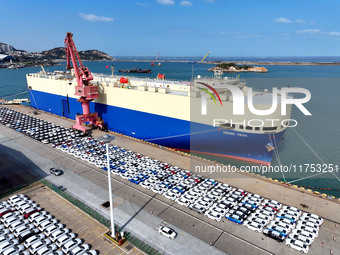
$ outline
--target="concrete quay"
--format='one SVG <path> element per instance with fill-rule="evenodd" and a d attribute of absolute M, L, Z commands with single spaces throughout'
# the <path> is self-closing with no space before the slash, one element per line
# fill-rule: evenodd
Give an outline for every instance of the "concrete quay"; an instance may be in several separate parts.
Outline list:
<path fill-rule="evenodd" d="M 118 176 L 112 176 L 114 198 L 115 212 L 118 224 L 130 231 L 162 252 L 169 254 L 198 254 L 202 252 L 216 254 L 299 254 L 295 250 L 264 236 L 225 220 L 217 223 L 178 204 L 152 192 L 123 179 Z M 4 126 L 0 126 L 0 143 L 4 146 L 12 149 L 11 155 L 4 149 L 2 153 L 40 175 L 45 175 L 47 179 L 56 184 L 62 185 L 67 188 L 70 193 L 105 215 L 109 215 L 108 210 L 99 205 L 108 199 L 106 173 L 90 164 L 53 148 L 49 145 L 45 145 Z M 304 211 L 311 212 L 319 215 L 325 219 L 324 223 L 320 229 L 319 236 L 312 245 L 309 254 L 329 254 L 329 251 L 340 252 L 340 244 L 333 239 L 340 240 L 340 230 L 334 226 L 340 222 L 339 206 L 338 200 L 330 200 L 302 189 L 293 187 L 289 187 L 277 182 L 250 174 L 225 172 L 212 174 L 204 173 L 200 174 L 265 197 L 276 200 L 284 204 L 294 206 Z M 216 163 L 210 161 L 180 153 L 117 134 L 117 139 L 111 143 L 194 172 L 197 165 L 204 166 L 214 165 Z M 161 224 L 166 224 L 175 228 L 180 235 L 174 241 L 170 241 L 159 235 L 155 229 Z M 41 112 L 36 117 L 67 127 L 72 127 L 73 121 L 46 113 Z M 65 175 L 58 177 L 48 175 L 48 168 L 53 167 L 59 167 L 65 171 Z M 20 106 L 6 106 L 15 110 L 29 114 L 33 114 L 31 108 Z M 94 130 L 91 135 L 95 138 L 103 134 L 100 130 Z M 301 204 L 309 206 L 304 209 Z"/>

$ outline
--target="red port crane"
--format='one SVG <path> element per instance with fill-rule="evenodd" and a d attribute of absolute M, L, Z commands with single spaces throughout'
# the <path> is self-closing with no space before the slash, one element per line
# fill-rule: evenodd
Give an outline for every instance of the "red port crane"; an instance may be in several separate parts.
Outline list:
<path fill-rule="evenodd" d="M 93 126 L 98 127 L 104 130 L 104 125 L 102 120 L 98 117 L 97 113 L 91 113 L 89 103 L 93 100 L 98 97 L 98 86 L 90 84 L 92 79 L 93 81 L 93 76 L 86 66 L 84 67 L 78 53 L 72 37 L 73 35 L 72 33 L 68 32 L 64 41 L 66 54 L 67 64 L 66 69 L 74 69 L 74 73 L 76 78 L 77 84 L 75 88 L 75 95 L 80 97 L 77 101 L 81 103 L 83 112 L 83 115 L 76 115 L 76 123 L 73 128 L 86 132 L 86 129 L 81 124 L 85 122 L 89 122 Z M 71 67 L 71 60 L 73 65 Z"/>

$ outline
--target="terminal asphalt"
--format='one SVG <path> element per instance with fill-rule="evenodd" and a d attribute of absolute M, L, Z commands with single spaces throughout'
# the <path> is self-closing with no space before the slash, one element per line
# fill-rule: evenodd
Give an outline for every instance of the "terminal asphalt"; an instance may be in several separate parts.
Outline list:
<path fill-rule="evenodd" d="M 243 227 L 227 221 L 217 223 L 208 219 L 204 216 L 198 214 L 165 198 L 119 177 L 113 176 L 113 185 L 115 213 L 116 222 L 127 230 L 133 233 L 162 252 L 169 254 L 221 254 L 225 253 L 232 254 L 299 254 L 295 250 L 264 236 L 256 233 Z M 19 160 L 23 164 L 27 161 L 32 161 L 34 171 L 44 171 L 47 175 L 49 167 L 61 167 L 66 173 L 61 177 L 49 176 L 45 178 L 58 185 L 63 185 L 73 195 L 108 217 L 110 211 L 100 205 L 108 199 L 106 172 L 72 156 L 52 148 L 51 145 L 44 145 L 4 126 L 0 126 L 0 133 L 1 153 L 5 153 L 11 159 Z M 321 227 L 319 236 L 311 247 L 309 254 L 320 254 L 339 250 L 339 244 L 333 238 L 340 240 L 339 230 L 335 226 L 334 221 L 326 221 Z M 160 225 L 168 225 L 172 227 L 179 233 L 178 238 L 172 241 L 158 234 L 156 230 Z M 50 121 L 56 122 L 57 117 L 48 115 Z M 12 154 L 7 153 L 6 147 L 13 149 Z M 137 141 L 131 141 L 137 143 L 136 147 L 141 146 Z M 287 193 L 295 190 L 286 189 Z M 339 209 L 339 204 L 337 208 L 333 202 L 332 206 Z M 151 153 L 146 150 L 144 154 Z M 183 157 L 179 153 L 177 157 Z M 176 159 L 182 164 L 182 160 Z M 331 215 L 338 213 L 334 211 Z M 249 186 L 248 190 L 254 187 Z M 160 159 L 155 154 L 155 158 Z"/>

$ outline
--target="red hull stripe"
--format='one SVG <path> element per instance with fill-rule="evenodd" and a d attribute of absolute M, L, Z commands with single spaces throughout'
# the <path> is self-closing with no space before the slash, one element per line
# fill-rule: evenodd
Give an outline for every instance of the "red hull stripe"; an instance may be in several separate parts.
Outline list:
<path fill-rule="evenodd" d="M 221 157 L 229 158 L 239 160 L 245 161 L 258 164 L 269 166 L 271 165 L 271 162 L 264 161 L 260 160 L 243 157 L 229 155 L 214 153 L 203 152 L 197 151 L 187 150 L 183 149 L 179 149 L 173 148 L 174 149 L 180 151 L 196 153 L 210 155 Z"/>

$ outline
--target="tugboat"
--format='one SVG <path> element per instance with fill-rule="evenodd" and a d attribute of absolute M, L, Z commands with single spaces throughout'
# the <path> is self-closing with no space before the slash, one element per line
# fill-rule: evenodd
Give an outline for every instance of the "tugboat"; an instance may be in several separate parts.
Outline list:
<path fill-rule="evenodd" d="M 127 73 L 151 73 L 151 69 L 145 69 L 137 68 L 133 68 L 131 69 L 124 69 L 118 70 L 118 72 Z"/>

